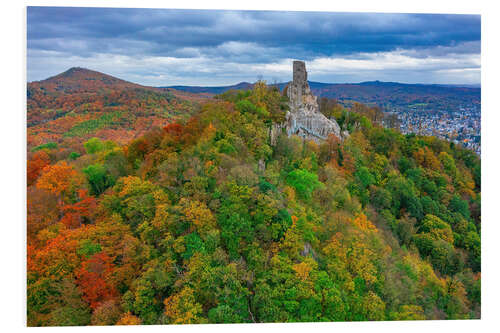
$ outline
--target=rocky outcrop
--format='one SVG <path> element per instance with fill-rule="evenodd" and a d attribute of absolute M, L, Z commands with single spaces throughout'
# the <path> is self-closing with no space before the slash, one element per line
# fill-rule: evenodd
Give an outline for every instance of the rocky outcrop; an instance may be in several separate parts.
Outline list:
<path fill-rule="evenodd" d="M 331 133 L 340 139 L 342 138 L 340 128 L 335 120 L 331 120 L 324 116 L 319 110 L 319 106 L 317 101 L 317 97 L 312 94 L 307 79 L 307 73 L 304 61 L 293 61 L 293 80 L 286 86 L 286 92 L 289 99 L 289 103 L 290 111 L 287 111 L 285 125 L 287 135 L 297 135 L 301 137 L 319 142 L 326 139 Z"/>
<path fill-rule="evenodd" d="M 270 142 L 272 146 L 276 145 L 278 137 L 280 134 L 286 132 L 286 123 L 273 123 L 269 131 Z"/>

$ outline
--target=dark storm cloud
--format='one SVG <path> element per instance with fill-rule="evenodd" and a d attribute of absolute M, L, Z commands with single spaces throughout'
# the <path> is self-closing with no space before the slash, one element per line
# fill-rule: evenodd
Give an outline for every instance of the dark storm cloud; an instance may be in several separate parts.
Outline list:
<path fill-rule="evenodd" d="M 407 48 L 437 46 L 448 46 L 480 39 L 480 16 L 464 15 L 428 15 L 349 13 L 226 11 L 192 10 L 131 9 L 30 7 L 28 11 L 28 37 L 29 47 L 64 50 L 64 43 L 50 43 L 55 40 L 85 40 L 89 52 L 93 52 L 97 49 L 117 48 L 113 44 L 134 41 L 146 42 L 149 47 L 139 46 L 133 52 L 168 55 L 188 46 L 201 49 L 217 47 L 229 41 L 257 43 L 266 47 L 290 48 L 310 56 L 319 55 L 346 54 L 354 52 L 367 52 L 388 51 L 398 48 Z"/>
<path fill-rule="evenodd" d="M 277 63 L 284 59 L 295 58 L 311 60 L 321 57 L 341 57 L 345 58 L 368 57 L 372 53 L 402 50 L 415 59 L 452 54 L 480 54 L 480 15 L 447 15 L 300 12 L 192 10 L 93 8 L 48 7 L 28 7 L 28 57 L 33 59 L 49 54 L 64 54 L 71 57 L 94 58 L 103 54 L 132 57 L 138 59 L 146 57 L 170 57 L 180 59 L 210 58 L 214 63 L 221 62 L 252 64 Z"/>

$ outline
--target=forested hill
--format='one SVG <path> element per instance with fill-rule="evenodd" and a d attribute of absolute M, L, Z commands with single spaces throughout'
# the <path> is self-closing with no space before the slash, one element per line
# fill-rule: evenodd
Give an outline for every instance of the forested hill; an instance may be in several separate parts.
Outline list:
<path fill-rule="evenodd" d="M 29 326 L 285 322 L 450 319 L 481 318 L 481 168 L 479 158 L 472 152 L 437 138 L 408 135 L 381 127 L 373 108 L 357 105 L 355 109 L 336 108 L 326 111 L 351 135 L 342 142 L 333 136 L 319 144 L 281 133 L 273 146 L 268 135 L 272 123 L 282 121 L 288 102 L 277 89 L 258 82 L 250 91 L 228 91 L 204 103 L 190 118 L 152 129 L 127 143 L 76 136 L 72 146 L 40 146 L 28 154 L 28 181 L 27 318 Z M 136 111 L 150 110 L 140 99 Z"/>
<path fill-rule="evenodd" d="M 129 141 L 134 137 L 143 134 L 154 126 L 164 126 L 169 122 L 183 118 L 188 118 L 202 98 L 196 95 L 171 89 L 165 89 L 143 86 L 122 80 L 109 75 L 86 69 L 74 67 L 65 72 L 45 80 L 28 83 L 27 92 L 27 106 L 28 150 L 47 144 L 67 146 L 86 138 L 96 136 L 102 139 L 111 139 L 123 143 Z"/>
<path fill-rule="evenodd" d="M 343 104 L 350 106 L 354 101 L 385 108 L 390 110 L 395 107 L 407 107 L 408 105 L 417 104 L 426 105 L 428 109 L 458 109 L 459 106 L 480 106 L 481 89 L 476 87 L 453 85 L 419 84 L 406 84 L 394 82 L 389 82 L 373 81 L 358 83 L 325 83 L 309 81 L 310 88 L 316 96 L 336 99 Z M 232 86 L 212 87 L 172 86 L 171 88 L 194 93 L 199 92 L 219 94 L 232 89 L 247 89 L 251 88 L 252 84 L 244 82 Z M 287 83 L 278 83 L 277 86 L 282 90 Z"/>

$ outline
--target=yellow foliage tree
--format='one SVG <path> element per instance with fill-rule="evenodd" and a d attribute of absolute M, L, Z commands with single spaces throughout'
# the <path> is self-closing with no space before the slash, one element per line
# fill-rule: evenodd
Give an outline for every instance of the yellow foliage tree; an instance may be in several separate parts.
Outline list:
<path fill-rule="evenodd" d="M 189 324 L 200 323 L 200 318 L 199 316 L 202 312 L 202 306 L 197 302 L 194 296 L 194 292 L 191 288 L 187 287 L 176 294 L 172 295 L 165 299 L 164 303 L 165 305 L 165 314 L 166 316 L 172 324 Z"/>
<path fill-rule="evenodd" d="M 122 315 L 122 316 L 116 324 L 117 325 L 141 325 L 142 322 L 141 319 L 134 315 L 129 312 L 126 313 Z"/>
<path fill-rule="evenodd" d="M 194 200 L 190 200 L 185 198 L 182 198 L 179 203 L 186 218 L 195 228 L 202 235 L 211 230 L 215 227 L 215 218 L 210 210 L 205 203 Z"/>
<path fill-rule="evenodd" d="M 293 265 L 293 269 L 296 273 L 297 277 L 303 281 L 307 280 L 309 277 L 309 273 L 311 272 L 312 268 L 309 264 L 305 262 L 301 262 L 301 263 Z"/>
<path fill-rule="evenodd" d="M 365 214 L 361 213 L 353 220 L 353 224 L 359 228 L 363 231 L 372 231 L 377 232 L 378 230 L 375 225 L 372 224 L 367 218 Z"/>

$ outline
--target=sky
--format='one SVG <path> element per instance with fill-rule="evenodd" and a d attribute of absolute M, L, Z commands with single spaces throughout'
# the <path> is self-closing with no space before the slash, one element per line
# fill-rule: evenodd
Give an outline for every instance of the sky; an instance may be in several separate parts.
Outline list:
<path fill-rule="evenodd" d="M 271 83 L 291 81 L 293 60 L 305 60 L 309 80 L 330 83 L 352 83 L 375 80 L 408 83 L 479 84 L 481 79 L 481 17 L 476 15 L 312 12 L 196 10 L 61 7 L 27 7 L 27 81 L 42 80 L 65 71 L 72 67 L 82 67 L 98 71 L 139 84 L 154 86 L 184 85 L 215 86 L 229 85 L 244 81 L 252 83 L 261 78 Z"/>

